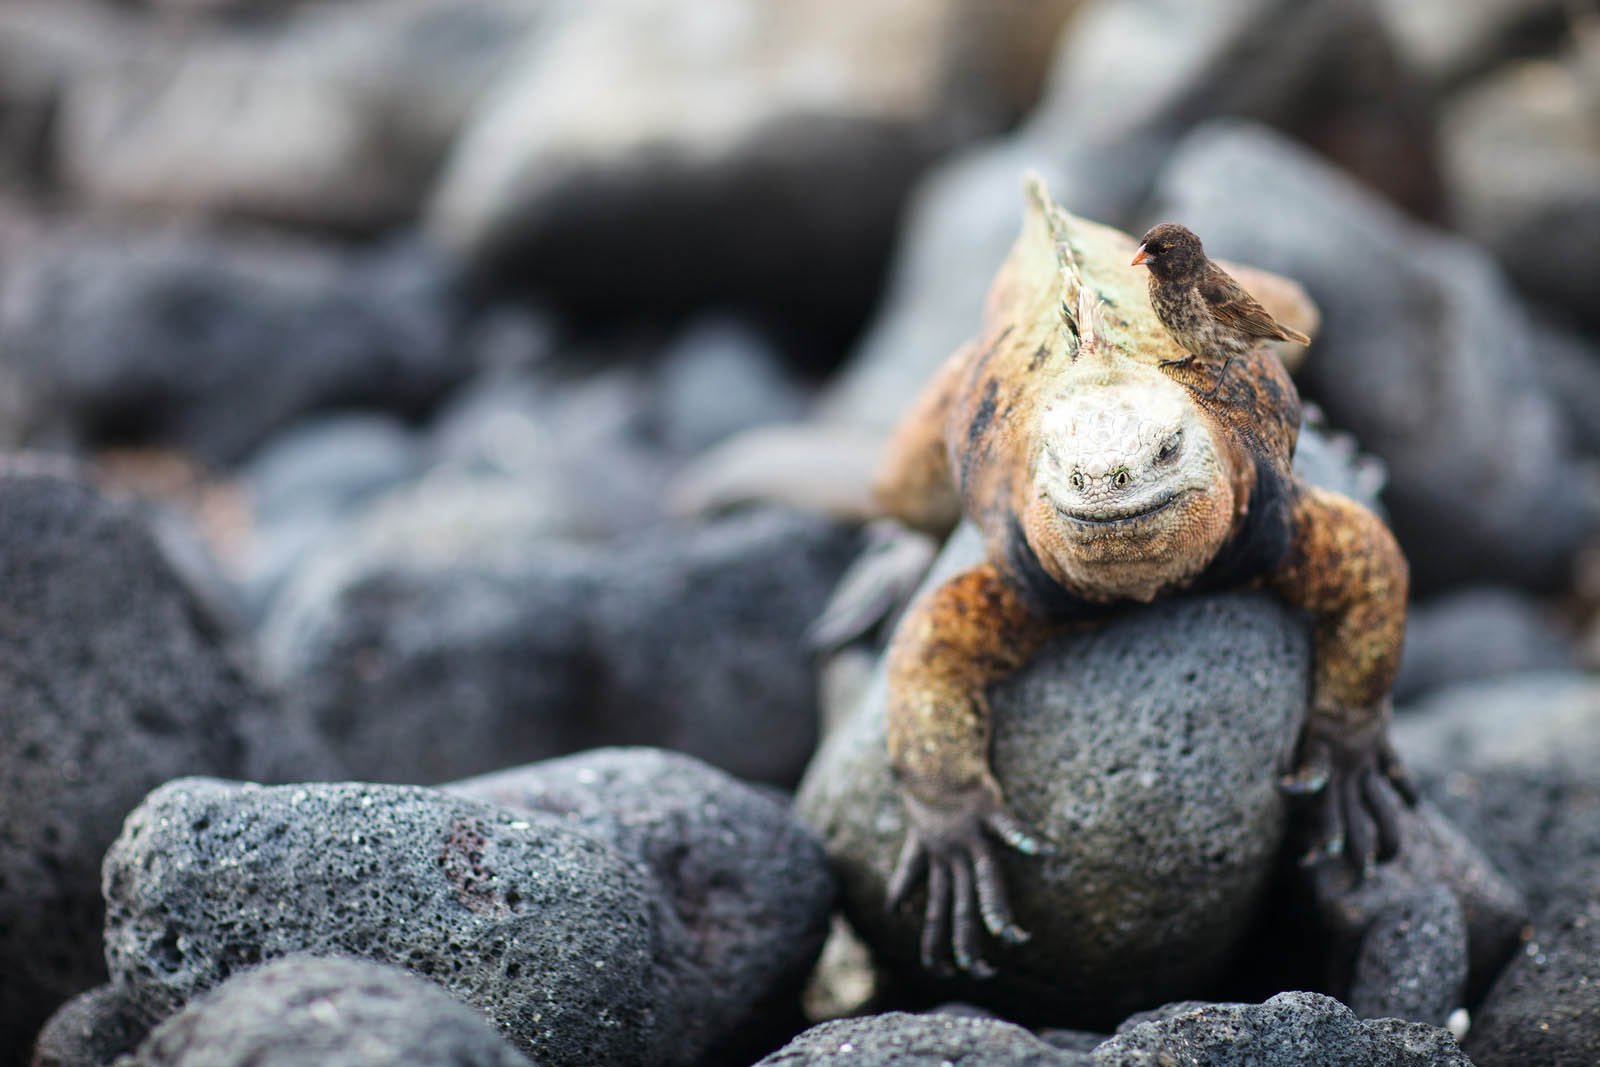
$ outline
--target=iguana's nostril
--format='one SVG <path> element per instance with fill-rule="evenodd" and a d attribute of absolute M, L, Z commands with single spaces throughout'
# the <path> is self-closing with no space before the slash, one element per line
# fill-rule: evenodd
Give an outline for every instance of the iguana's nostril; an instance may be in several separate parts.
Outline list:
<path fill-rule="evenodd" d="M 1129 484 L 1131 480 L 1130 476 L 1126 468 L 1119 468 L 1115 473 L 1112 480 L 1114 486 L 1119 489 L 1126 488 Z"/>

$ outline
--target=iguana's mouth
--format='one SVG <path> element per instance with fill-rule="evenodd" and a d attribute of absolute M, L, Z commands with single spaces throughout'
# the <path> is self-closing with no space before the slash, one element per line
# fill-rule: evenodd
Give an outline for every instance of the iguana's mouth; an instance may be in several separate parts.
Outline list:
<path fill-rule="evenodd" d="M 1063 518 L 1074 524 L 1098 530 L 1105 530 L 1124 525 L 1133 525 L 1153 517 L 1177 503 L 1186 493 L 1179 491 L 1169 491 L 1155 499 L 1133 507 L 1091 507 L 1069 508 L 1056 504 L 1056 510 Z"/>

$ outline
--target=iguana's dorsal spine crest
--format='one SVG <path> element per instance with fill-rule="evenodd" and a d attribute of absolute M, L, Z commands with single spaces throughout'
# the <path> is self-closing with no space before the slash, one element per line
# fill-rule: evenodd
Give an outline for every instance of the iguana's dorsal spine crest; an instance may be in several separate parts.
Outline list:
<path fill-rule="evenodd" d="M 1069 239 L 1070 217 L 1052 200 L 1042 177 L 1031 171 L 1025 176 L 1025 187 L 1031 208 L 1040 214 L 1051 242 L 1060 283 L 1059 315 L 1061 320 L 1061 333 L 1073 363 L 1086 355 L 1108 360 L 1110 356 L 1101 343 L 1103 303 L 1083 275 Z"/>

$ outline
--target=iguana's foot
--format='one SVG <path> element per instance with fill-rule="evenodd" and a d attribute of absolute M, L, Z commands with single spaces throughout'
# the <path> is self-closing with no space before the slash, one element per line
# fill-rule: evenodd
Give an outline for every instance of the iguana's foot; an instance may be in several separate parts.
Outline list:
<path fill-rule="evenodd" d="M 1308 723 L 1302 739 L 1296 768 L 1279 781 L 1286 793 L 1313 796 L 1315 827 L 1313 845 L 1301 861 L 1306 866 L 1341 854 L 1360 877 L 1376 862 L 1391 858 L 1400 846 L 1400 805 L 1415 807 L 1419 795 L 1389 741 L 1386 715 L 1369 725 L 1351 732 Z"/>
<path fill-rule="evenodd" d="M 917 882 L 926 876 L 927 894 L 920 957 L 925 968 L 940 974 L 952 973 L 944 957 L 943 944 L 947 937 L 955 969 L 980 978 L 992 976 L 996 971 L 980 955 L 979 917 L 990 934 L 1008 943 L 1023 943 L 1031 936 L 1014 922 L 990 833 L 1006 845 L 1029 856 L 1052 853 L 1050 844 L 1005 808 L 998 788 L 984 783 L 954 796 L 935 806 L 907 794 L 904 798 L 909 819 L 908 833 L 888 887 L 888 907 L 896 907 L 908 897 Z"/>
<path fill-rule="evenodd" d="M 845 571 L 819 617 L 809 627 L 805 636 L 810 647 L 820 652 L 830 652 L 865 634 L 881 621 L 892 624 L 928 570 L 940 546 L 931 536 L 914 530 L 894 519 L 878 519 L 866 526 L 863 550 Z"/>

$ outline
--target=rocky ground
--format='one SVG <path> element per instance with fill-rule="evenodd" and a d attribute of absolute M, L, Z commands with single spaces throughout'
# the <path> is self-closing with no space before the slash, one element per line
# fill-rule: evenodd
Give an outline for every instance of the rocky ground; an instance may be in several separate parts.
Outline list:
<path fill-rule="evenodd" d="M 0 1065 L 554 1064 L 1592 1064 L 1600 1061 L 1600 62 L 1600 10 L 1560 0 L 872 0 L 9 0 L 0 24 Z M 871 647 L 817 662 L 804 635 L 861 546 L 875 446 L 924 378 L 975 325 L 985 286 L 1016 231 L 1028 167 L 1073 211 L 1136 231 L 1161 218 L 1184 221 L 1219 255 L 1299 279 L 1324 325 L 1295 377 L 1319 414 L 1302 434 L 1300 469 L 1381 509 L 1412 561 L 1415 593 L 1394 733 L 1423 790 L 1402 855 L 1352 893 L 1341 869 L 1296 869 L 1297 812 L 1264 771 L 1294 731 L 1309 658 L 1305 624 L 1259 593 L 1164 604 L 1047 651 L 999 692 L 995 761 L 1018 803 L 1075 828 L 1063 855 L 1009 869 L 1030 912 L 1057 915 L 988 982 L 939 981 L 915 963 L 915 917 L 880 908 L 903 819 L 886 770 Z"/>

